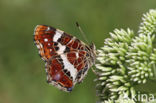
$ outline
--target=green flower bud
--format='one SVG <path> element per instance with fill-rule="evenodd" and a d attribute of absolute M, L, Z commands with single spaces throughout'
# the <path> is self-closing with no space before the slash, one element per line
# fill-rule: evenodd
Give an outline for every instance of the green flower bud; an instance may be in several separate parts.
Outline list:
<path fill-rule="evenodd" d="M 138 33 L 139 34 L 135 36 L 133 31 L 128 28 L 126 31 L 122 29 L 121 30 L 117 29 L 115 29 L 113 33 L 110 33 L 110 38 L 105 39 L 104 46 L 100 48 L 102 49 L 97 50 L 97 59 L 98 63 L 95 65 L 96 67 L 95 71 L 97 75 L 96 83 L 97 82 L 98 82 L 96 86 L 97 88 L 97 96 L 99 96 L 101 102 L 106 103 L 134 103 L 134 101 L 132 100 L 125 100 L 124 95 L 125 95 L 129 98 L 133 98 L 136 94 L 135 85 L 143 84 L 147 82 L 149 79 L 153 78 L 154 74 L 153 72 L 156 67 L 156 50 L 154 47 L 155 36 L 156 28 L 156 10 L 150 10 L 149 13 L 144 14 L 142 19 L 143 21 L 140 25 Z"/>

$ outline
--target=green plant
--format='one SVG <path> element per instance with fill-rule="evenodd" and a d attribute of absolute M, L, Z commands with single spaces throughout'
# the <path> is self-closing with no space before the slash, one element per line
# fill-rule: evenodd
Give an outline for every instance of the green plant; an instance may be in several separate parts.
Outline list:
<path fill-rule="evenodd" d="M 148 13 L 144 14 L 142 20 L 143 20 L 139 27 L 138 34 L 139 35 L 135 35 L 135 33 L 131 30 L 129 28 L 126 30 L 120 29 L 122 30 L 116 29 L 115 29 L 113 33 L 110 33 L 110 38 L 105 39 L 104 46 L 100 49 L 98 50 L 97 59 L 98 63 L 96 65 L 96 69 L 95 69 L 97 76 L 97 80 L 96 78 L 97 84 L 97 95 L 100 99 L 101 102 L 108 103 L 114 103 L 117 99 L 116 103 L 121 99 L 126 99 L 124 98 L 125 94 L 128 98 L 132 98 L 136 96 L 138 91 L 135 88 L 135 86 L 140 85 L 147 83 L 148 80 L 152 80 L 155 76 L 154 72 L 156 69 L 156 48 L 154 48 L 156 44 L 154 42 L 156 34 L 156 10 L 151 9 Z M 134 100 L 132 99 L 130 101 L 126 100 L 122 103 L 130 103 L 135 102 L 139 99 Z"/>

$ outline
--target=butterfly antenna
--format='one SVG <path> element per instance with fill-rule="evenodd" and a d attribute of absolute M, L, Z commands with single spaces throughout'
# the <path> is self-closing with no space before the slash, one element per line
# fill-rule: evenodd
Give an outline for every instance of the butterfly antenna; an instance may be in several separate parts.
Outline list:
<path fill-rule="evenodd" d="M 81 33 L 81 34 L 87 43 L 89 44 L 88 40 L 87 39 L 85 34 L 78 23 L 79 22 L 76 22 L 76 26 L 77 26 Z"/>

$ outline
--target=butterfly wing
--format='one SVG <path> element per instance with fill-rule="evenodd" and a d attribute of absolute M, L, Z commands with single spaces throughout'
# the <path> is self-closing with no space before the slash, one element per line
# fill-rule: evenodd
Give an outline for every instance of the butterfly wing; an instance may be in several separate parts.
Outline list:
<path fill-rule="evenodd" d="M 63 69 L 64 67 L 64 65 L 61 57 L 59 56 L 54 58 L 53 58 L 46 63 L 46 69 L 47 77 L 47 81 L 48 83 L 53 85 L 61 90 L 66 91 L 71 91 L 73 87 L 73 81 L 70 75 L 70 72 L 65 69 Z M 72 67 L 69 68 L 74 70 L 74 68 Z"/>
<path fill-rule="evenodd" d="M 34 41 L 36 45 L 39 50 L 39 53 L 41 57 L 44 61 L 48 61 L 48 59 L 50 59 L 52 57 L 57 55 L 56 52 L 57 47 L 56 49 L 55 46 L 56 48 L 55 43 L 53 40 L 53 38 L 56 32 L 56 29 L 49 26 L 41 25 L 37 25 L 39 26 L 36 26 L 34 33 Z M 59 32 L 60 36 L 62 32 Z"/>
<path fill-rule="evenodd" d="M 47 81 L 51 84 L 62 90 L 67 91 L 71 91 L 74 86 L 77 82 L 81 82 L 87 72 L 89 67 L 88 65 L 87 56 L 89 55 L 88 52 L 88 46 L 83 43 L 83 42 L 68 34 L 58 29 L 53 28 L 53 27 L 42 25 L 38 25 L 35 30 L 34 37 L 35 43 L 38 49 L 39 49 L 39 53 L 41 57 L 46 63 Z"/>

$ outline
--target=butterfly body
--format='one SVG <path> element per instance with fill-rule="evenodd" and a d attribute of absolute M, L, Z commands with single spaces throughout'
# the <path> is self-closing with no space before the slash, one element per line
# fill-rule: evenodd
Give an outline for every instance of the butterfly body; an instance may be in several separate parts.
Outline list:
<path fill-rule="evenodd" d="M 96 55 L 95 45 L 93 44 L 89 46 L 75 37 L 68 34 L 63 31 L 54 28 L 49 26 L 43 25 L 37 25 L 35 29 L 34 36 L 34 41 L 36 45 L 39 50 L 39 53 L 41 57 L 46 63 L 47 82 L 53 85 L 61 90 L 69 92 L 73 90 L 72 89 L 76 83 L 80 83 L 84 78 L 87 73 L 89 68 L 94 64 Z"/>

